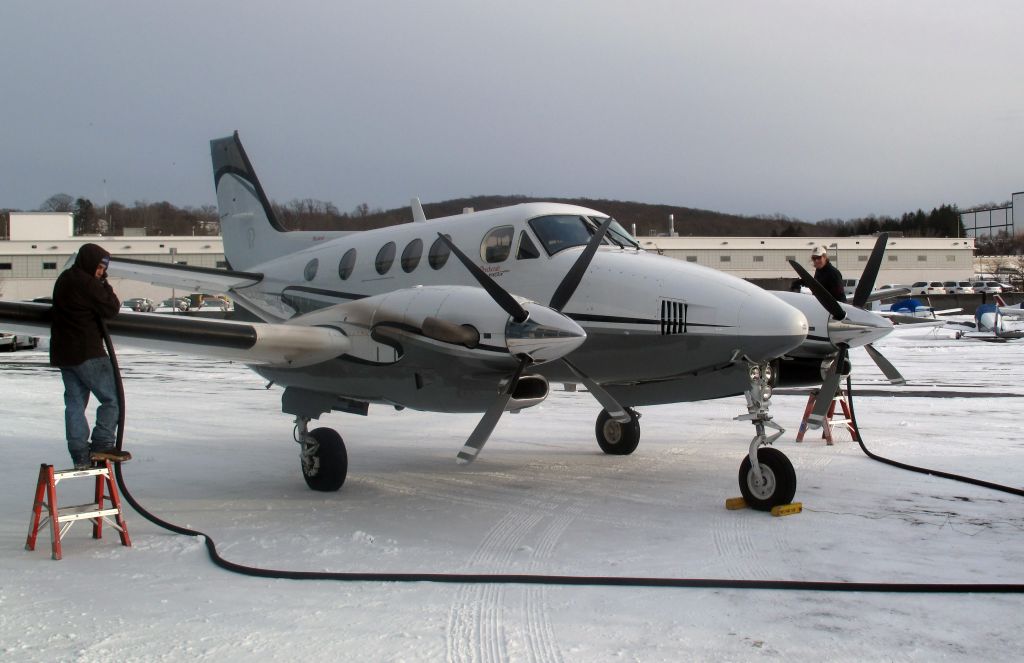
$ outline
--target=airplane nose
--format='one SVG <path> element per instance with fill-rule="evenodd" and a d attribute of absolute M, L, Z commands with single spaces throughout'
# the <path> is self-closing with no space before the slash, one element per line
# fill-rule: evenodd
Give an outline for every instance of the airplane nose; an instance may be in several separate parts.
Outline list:
<path fill-rule="evenodd" d="M 530 316 L 521 323 L 510 319 L 506 327 L 505 335 L 508 349 L 514 355 L 526 354 L 537 362 L 546 362 L 565 356 L 583 344 L 587 336 L 583 328 L 566 316 L 550 308 L 533 303 L 529 303 L 524 306 Z"/>
<path fill-rule="evenodd" d="M 765 291 L 752 293 L 739 310 L 737 335 L 741 338 L 742 346 L 747 356 L 756 361 L 765 361 L 776 358 L 795 348 L 805 341 L 808 331 L 807 320 L 802 312 Z"/>

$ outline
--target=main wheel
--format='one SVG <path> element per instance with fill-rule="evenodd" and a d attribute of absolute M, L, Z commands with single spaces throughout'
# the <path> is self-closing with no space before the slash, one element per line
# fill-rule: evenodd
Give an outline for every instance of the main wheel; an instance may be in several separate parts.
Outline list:
<path fill-rule="evenodd" d="M 600 447 L 606 454 L 615 455 L 629 455 L 637 448 L 640 438 L 639 414 L 631 408 L 626 408 L 626 412 L 630 417 L 630 421 L 624 424 L 613 419 L 606 410 L 602 410 L 597 419 L 595 430 L 597 440 Z"/>
<path fill-rule="evenodd" d="M 339 490 L 347 477 L 347 455 L 344 443 L 341 437 L 335 430 L 328 428 L 316 428 L 308 434 L 316 440 L 316 450 L 312 453 L 306 453 L 305 447 L 301 459 L 301 467 L 306 483 L 312 490 L 328 492 Z"/>
<path fill-rule="evenodd" d="M 781 451 L 771 447 L 760 447 L 757 452 L 762 479 L 759 483 L 753 471 L 749 455 L 745 456 L 739 470 L 739 484 L 742 495 L 747 504 L 754 509 L 767 511 L 776 506 L 791 503 L 796 491 L 796 480 L 795 471 L 791 462 Z"/>

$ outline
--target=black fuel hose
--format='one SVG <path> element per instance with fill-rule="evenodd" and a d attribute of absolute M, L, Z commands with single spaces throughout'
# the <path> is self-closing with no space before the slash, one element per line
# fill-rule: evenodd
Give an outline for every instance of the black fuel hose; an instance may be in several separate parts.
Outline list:
<path fill-rule="evenodd" d="M 576 586 L 695 588 L 908 593 L 1024 593 L 1024 584 L 912 583 L 758 580 L 601 576 L 577 576 L 530 574 L 414 573 L 354 572 L 322 572 L 268 569 L 237 564 L 221 557 L 212 538 L 203 532 L 170 523 L 152 514 L 134 498 L 125 481 L 120 463 L 115 463 L 115 477 L 122 495 L 139 515 L 159 527 L 178 534 L 203 538 L 210 559 L 216 566 L 231 572 L 254 577 L 279 579 L 360 582 L 421 582 L 459 584 L 518 584 Z M 101 325 L 105 342 L 114 372 L 119 402 L 119 421 L 115 448 L 122 450 L 125 415 L 125 399 L 123 382 L 112 341 L 105 325 Z"/>
<path fill-rule="evenodd" d="M 989 489 L 1005 492 L 1024 497 L 1024 489 L 1016 488 L 947 472 L 920 467 L 897 461 L 880 456 L 870 451 L 866 446 L 856 420 L 855 410 L 853 400 L 853 393 L 850 376 L 847 374 L 847 398 L 850 409 L 851 419 L 858 442 L 862 450 L 869 458 L 901 469 L 967 483 Z"/>

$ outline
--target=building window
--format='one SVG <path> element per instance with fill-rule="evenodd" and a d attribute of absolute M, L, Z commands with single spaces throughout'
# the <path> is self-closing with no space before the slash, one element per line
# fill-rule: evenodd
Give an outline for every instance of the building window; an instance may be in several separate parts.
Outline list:
<path fill-rule="evenodd" d="M 760 255 L 754 255 L 753 258 L 753 262 L 757 263 L 762 262 L 764 262 L 764 256 Z"/>
<path fill-rule="evenodd" d="M 56 270 L 57 266 L 57 262 L 43 262 L 42 265 L 43 270 Z"/>
<path fill-rule="evenodd" d="M 946 261 L 949 262 L 955 262 L 956 260 L 956 256 L 954 255 L 947 255 L 946 257 Z"/>
<path fill-rule="evenodd" d="M 6 263 L 0 263 L 0 270 L 12 270 L 12 263 L 8 262 L 4 262 Z"/>
<path fill-rule="evenodd" d="M 351 248 L 345 252 L 339 263 L 338 272 L 340 280 L 347 280 L 353 272 L 355 263 L 356 261 L 357 253 L 355 248 Z"/>
<path fill-rule="evenodd" d="M 697 256 L 689 255 L 687 256 L 686 257 L 686 261 L 689 262 L 697 262 L 698 259 Z"/>
<path fill-rule="evenodd" d="M 867 262 L 869 256 L 865 255 L 858 255 L 858 262 Z"/>
<path fill-rule="evenodd" d="M 927 256 L 925 255 L 918 255 L 917 258 L 917 262 L 927 262 Z"/>
<path fill-rule="evenodd" d="M 888 261 L 891 262 L 897 262 L 898 260 L 898 256 L 896 255 L 891 255 L 891 254 L 887 256 Z"/>
<path fill-rule="evenodd" d="M 719 257 L 719 261 L 722 262 L 731 262 L 731 256 L 729 255 L 722 255 L 720 256 Z"/>
<path fill-rule="evenodd" d="M 796 256 L 794 255 L 786 255 L 785 257 L 785 261 L 796 260 Z"/>
<path fill-rule="evenodd" d="M 216 261 L 216 268 L 227 269 L 228 265 L 227 261 Z"/>

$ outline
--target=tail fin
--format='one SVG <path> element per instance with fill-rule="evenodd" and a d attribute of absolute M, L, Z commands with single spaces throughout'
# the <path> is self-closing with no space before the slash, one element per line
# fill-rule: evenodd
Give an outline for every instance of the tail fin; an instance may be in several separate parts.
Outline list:
<path fill-rule="evenodd" d="M 1002 307 L 1006 307 L 1007 305 L 1003 299 L 1000 294 L 995 294 L 994 298 L 997 306 Z"/>
<path fill-rule="evenodd" d="M 339 233 L 289 232 L 280 224 L 243 148 L 236 130 L 232 136 L 211 140 L 210 144 L 221 231 L 226 259 L 233 270 L 244 270 L 300 249 Z"/>

